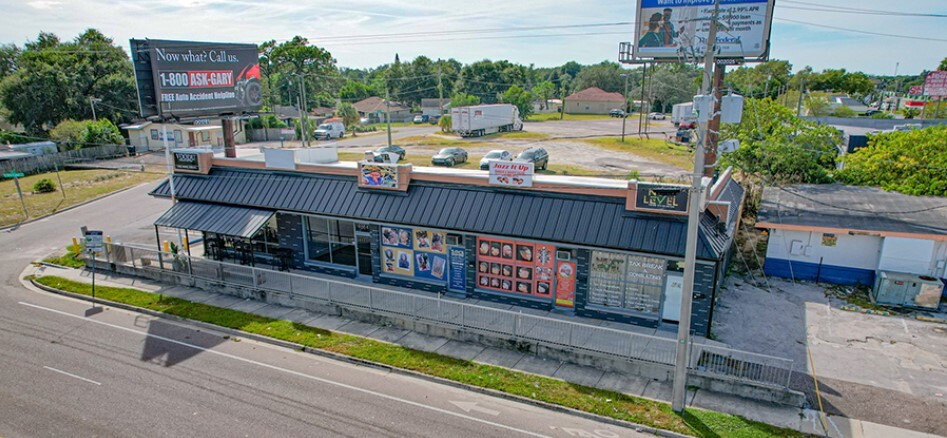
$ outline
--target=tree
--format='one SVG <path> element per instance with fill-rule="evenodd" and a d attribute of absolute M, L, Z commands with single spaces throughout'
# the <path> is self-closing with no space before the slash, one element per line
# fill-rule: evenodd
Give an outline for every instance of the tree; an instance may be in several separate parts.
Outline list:
<path fill-rule="evenodd" d="M 548 106 L 548 100 L 552 97 L 555 92 L 556 88 L 552 82 L 548 81 L 544 81 L 539 83 L 533 87 L 532 92 L 535 96 L 541 100 L 542 104 L 541 108 L 545 110 Z"/>
<path fill-rule="evenodd" d="M 18 59 L 22 51 L 14 44 L 5 44 L 0 46 L 0 79 L 9 75 L 16 71 L 18 63 Z"/>
<path fill-rule="evenodd" d="M 373 86 L 359 82 L 350 79 L 341 89 L 338 94 L 338 97 L 344 101 L 354 102 L 383 93 L 378 93 Z"/>
<path fill-rule="evenodd" d="M 347 102 L 343 102 L 338 106 L 337 111 L 338 115 L 342 117 L 345 126 L 353 128 L 360 123 L 360 116 L 357 110 L 353 104 Z"/>
<path fill-rule="evenodd" d="M 505 92 L 502 97 L 502 102 L 512 104 L 519 109 L 520 117 L 524 119 L 532 113 L 532 107 L 533 95 L 521 87 L 514 85 Z"/>
<path fill-rule="evenodd" d="M 771 183 L 831 183 L 837 153 L 836 144 L 841 140 L 837 130 L 827 125 L 821 125 L 796 117 L 791 110 L 769 99 L 747 99 L 741 123 L 724 125 L 720 139 L 738 139 L 741 146 L 737 151 L 721 156 L 724 165 L 731 165 L 746 174 L 755 176 Z"/>
<path fill-rule="evenodd" d="M 50 139 L 58 143 L 63 150 L 75 149 L 77 145 L 84 141 L 86 126 L 86 121 L 77 121 L 70 118 L 59 123 L 50 131 L 49 135 Z"/>
<path fill-rule="evenodd" d="M 619 64 L 607 61 L 588 67 L 582 69 L 575 78 L 575 89 L 582 90 L 592 87 L 596 87 L 608 92 L 614 92 L 623 93 L 624 80 L 621 76 L 622 70 Z"/>
<path fill-rule="evenodd" d="M 854 117 L 857 115 L 855 111 L 847 106 L 843 105 L 839 105 L 832 111 L 831 115 L 835 117 L 850 118 Z"/>
<path fill-rule="evenodd" d="M 918 130 L 887 132 L 870 136 L 868 146 L 845 156 L 843 160 L 846 166 L 837 174 L 840 180 L 849 184 L 875 186 L 911 195 L 947 196 L 947 150 L 943 147 L 947 132 L 947 126 L 941 125 Z"/>
<path fill-rule="evenodd" d="M 454 108 L 466 106 L 477 105 L 481 102 L 479 97 L 463 93 L 459 93 L 452 96 L 450 100 L 450 104 L 452 108 Z"/>
<path fill-rule="evenodd" d="M 124 140 L 117 126 L 107 119 L 101 119 L 93 122 L 86 121 L 87 124 L 83 140 L 87 146 L 96 146 L 106 144 L 124 144 Z"/>
<path fill-rule="evenodd" d="M 792 66 L 788 61 L 780 60 L 771 60 L 752 67 L 741 67 L 727 73 L 726 80 L 737 93 L 753 97 L 770 97 L 775 99 L 778 95 L 780 88 L 786 86 L 790 83 Z"/>
<path fill-rule="evenodd" d="M 125 52 L 97 30 L 90 29 L 69 42 L 62 42 L 54 34 L 40 33 L 36 41 L 28 42 L 15 61 L 15 70 L 0 81 L 0 103 L 9 112 L 9 122 L 22 124 L 31 134 L 39 134 L 66 119 L 87 119 L 92 117 L 90 98 L 100 99 L 96 105 L 96 116 L 117 122 L 130 119 L 136 113 L 137 97 L 132 65 Z"/>
<path fill-rule="evenodd" d="M 527 75 L 527 68 L 521 65 L 514 64 L 504 60 L 494 62 L 489 60 L 483 60 L 463 67 L 460 71 L 458 79 L 454 87 L 455 92 L 459 92 L 476 96 L 484 103 L 496 103 L 502 94 L 512 85 L 518 85 L 522 86 L 526 83 Z"/>
<path fill-rule="evenodd" d="M 296 102 L 293 91 L 298 93 L 299 81 L 299 75 L 303 75 L 303 81 L 307 98 L 306 107 L 317 105 L 331 104 L 333 100 L 330 94 L 326 94 L 329 90 L 341 88 L 337 83 L 344 80 L 337 75 L 336 61 L 328 51 L 310 44 L 308 40 L 301 36 L 295 36 L 290 40 L 274 46 L 269 50 L 268 59 L 273 65 L 274 79 L 289 86 L 281 90 L 287 92 L 280 101 L 292 103 Z"/>
<path fill-rule="evenodd" d="M 947 57 L 945 57 L 940 63 L 937 69 L 939 71 L 947 71 Z"/>
<path fill-rule="evenodd" d="M 118 128 L 109 119 L 101 119 L 97 121 L 88 120 L 78 121 L 68 119 L 59 123 L 55 128 L 50 131 L 50 138 L 58 143 L 61 150 L 68 150 L 107 144 L 124 144 L 124 140 Z"/>
<path fill-rule="evenodd" d="M 901 109 L 901 112 L 905 119 L 912 119 L 920 115 L 921 111 L 916 108 L 912 107 L 906 107 Z"/>

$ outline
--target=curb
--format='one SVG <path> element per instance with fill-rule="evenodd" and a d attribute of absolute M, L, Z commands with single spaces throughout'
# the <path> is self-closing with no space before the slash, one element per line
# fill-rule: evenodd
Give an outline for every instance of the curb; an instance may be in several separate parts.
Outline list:
<path fill-rule="evenodd" d="M 94 202 L 141 186 L 147 184 L 151 184 L 154 182 L 148 182 L 120 189 L 116 191 L 99 196 L 65 208 L 39 217 L 32 217 L 22 222 L 11 225 L 0 227 L 0 232 L 9 231 L 34 222 L 86 205 Z"/>
<path fill-rule="evenodd" d="M 916 315 L 916 319 L 921 321 L 928 322 L 944 324 L 947 324 L 947 319 L 942 318 L 930 317 L 922 315 Z"/>
<path fill-rule="evenodd" d="M 495 390 L 471 385 L 389 365 L 305 346 L 290 342 L 199 321 L 103 299 L 97 299 L 96 302 L 120 309 L 137 312 L 158 318 L 189 323 L 204 329 L 226 333 L 232 338 L 236 336 L 260 342 L 345 362 L 356 365 L 366 366 L 445 385 L 531 405 L 558 412 L 635 430 L 669 438 L 690 438 L 690 436 L 589 413 L 567 407 Z M 30 279 L 29 281 L 33 286 L 45 291 L 89 302 L 92 297 L 61 290 L 47 286 Z"/>

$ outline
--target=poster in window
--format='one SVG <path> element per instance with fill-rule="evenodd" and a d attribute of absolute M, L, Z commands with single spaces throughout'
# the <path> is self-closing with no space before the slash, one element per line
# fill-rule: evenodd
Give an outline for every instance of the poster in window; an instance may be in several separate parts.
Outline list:
<path fill-rule="evenodd" d="M 384 248 L 383 253 L 383 271 L 387 273 L 395 273 L 396 260 L 395 257 L 395 250 L 391 248 Z"/>
<path fill-rule="evenodd" d="M 478 255 L 481 256 L 485 256 L 483 257 L 489 256 L 490 244 L 490 242 L 486 240 L 480 240 L 478 244 Z"/>
<path fill-rule="evenodd" d="M 484 287 L 489 287 L 489 277 L 481 275 L 481 276 L 477 277 L 479 278 L 478 282 L 479 286 Z"/>
<path fill-rule="evenodd" d="M 513 266 L 511 265 L 503 265 L 501 275 L 505 277 L 512 277 L 513 275 Z"/>
<path fill-rule="evenodd" d="M 543 297 L 551 297 L 551 283 L 544 281 L 538 281 L 536 284 L 536 295 Z"/>
<path fill-rule="evenodd" d="M 466 277 L 466 250 L 462 247 L 451 247 L 448 253 L 450 258 L 449 265 L 449 289 L 455 291 L 463 292 L 467 290 Z"/>
<path fill-rule="evenodd" d="M 518 242 L 516 246 L 517 248 L 516 258 L 518 262 L 532 263 L 534 260 L 534 247 L 532 244 L 522 243 Z"/>
<path fill-rule="evenodd" d="M 400 248 L 412 248 L 412 229 L 393 227 L 382 227 L 382 236 L 381 234 L 382 245 L 393 246 Z"/>
<path fill-rule="evenodd" d="M 489 256 L 495 258 L 500 257 L 501 251 L 501 243 L 499 242 L 491 242 L 490 245 L 490 251 Z"/>
<path fill-rule="evenodd" d="M 414 231 L 414 247 L 416 250 L 442 253 L 446 253 L 446 237 L 445 233 L 428 230 L 416 229 Z"/>
<path fill-rule="evenodd" d="M 518 280 L 532 280 L 533 268 L 522 266 L 517 266 L 517 274 L 516 276 Z"/>
<path fill-rule="evenodd" d="M 575 284 L 576 266 L 574 262 L 559 261 L 556 273 L 556 296 L 555 302 L 556 306 L 570 308 L 574 308 L 575 292 Z"/>
<path fill-rule="evenodd" d="M 532 292 L 532 283 L 528 282 L 518 281 L 516 283 L 516 292 L 526 294 L 531 294 Z"/>
<path fill-rule="evenodd" d="M 446 255 L 440 254 L 416 251 L 415 256 L 414 277 L 438 281 L 444 281 L 445 277 L 447 261 Z"/>
<path fill-rule="evenodd" d="M 507 279 L 503 279 L 502 281 L 501 279 L 501 289 L 504 291 L 508 292 L 512 292 L 513 288 L 512 284 L 513 284 L 512 280 Z"/>
<path fill-rule="evenodd" d="M 822 233 L 822 246 L 831 247 L 836 247 L 838 238 L 836 234 L 832 233 Z"/>
<path fill-rule="evenodd" d="M 405 250 L 397 250 L 396 255 L 397 259 L 394 273 L 399 275 L 414 276 L 413 251 Z"/>
<path fill-rule="evenodd" d="M 489 262 L 483 261 L 482 261 L 478 263 L 478 272 L 482 274 L 490 273 L 489 272 Z"/>
<path fill-rule="evenodd" d="M 430 233 L 430 247 L 432 252 L 445 253 L 447 249 L 446 244 L 446 237 L 445 233 L 432 231 Z"/>
<path fill-rule="evenodd" d="M 431 239 L 429 235 L 429 231 L 425 230 L 415 230 L 415 249 L 427 251 L 431 251 Z"/>

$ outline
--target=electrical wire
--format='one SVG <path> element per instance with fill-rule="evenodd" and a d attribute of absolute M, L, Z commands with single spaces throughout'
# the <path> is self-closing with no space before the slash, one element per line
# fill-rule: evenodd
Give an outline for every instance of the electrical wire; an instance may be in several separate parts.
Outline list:
<path fill-rule="evenodd" d="M 793 0 L 780 0 L 779 7 L 789 7 L 782 5 L 786 3 L 816 7 L 821 9 L 809 9 L 812 10 L 822 10 L 828 12 L 834 12 L 860 14 L 872 14 L 892 16 L 905 16 L 920 17 L 943 18 L 947 18 L 947 14 L 929 13 L 914 13 L 895 11 L 887 11 L 870 9 L 847 7 L 835 6 L 824 4 Z M 799 7 L 790 7 L 793 9 L 802 9 Z"/>

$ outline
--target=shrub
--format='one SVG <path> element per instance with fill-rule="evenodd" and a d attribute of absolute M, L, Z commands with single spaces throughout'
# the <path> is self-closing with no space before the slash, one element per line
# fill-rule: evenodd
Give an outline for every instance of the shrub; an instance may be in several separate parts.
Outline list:
<path fill-rule="evenodd" d="M 47 178 L 43 178 L 36 182 L 33 187 L 33 191 L 37 193 L 48 193 L 56 191 L 56 185 L 51 180 Z"/>
<path fill-rule="evenodd" d="M 440 118 L 438 123 L 440 128 L 442 132 L 447 133 L 452 132 L 452 116 L 446 115 Z"/>

